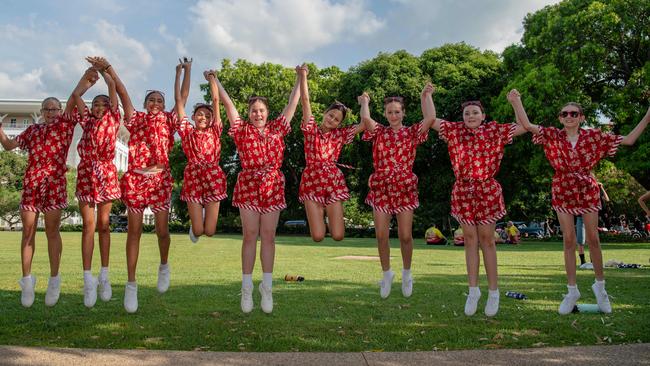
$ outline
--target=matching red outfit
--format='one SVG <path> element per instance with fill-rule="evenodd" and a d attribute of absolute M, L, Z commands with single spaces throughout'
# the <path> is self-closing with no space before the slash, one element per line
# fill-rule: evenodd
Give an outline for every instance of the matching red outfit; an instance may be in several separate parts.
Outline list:
<path fill-rule="evenodd" d="M 498 172 L 501 160 L 504 153 L 504 146 L 512 142 L 513 135 L 517 127 L 517 124 L 500 124 L 494 121 L 484 123 L 474 130 L 465 126 L 464 122 L 455 122 L 441 121 L 439 137 L 447 143 L 451 163 L 456 179 L 452 190 L 451 201 L 451 214 L 458 222 L 468 225 L 485 225 L 494 223 L 505 215 L 506 211 L 501 186 L 494 178 Z"/>
<path fill-rule="evenodd" d="M 184 180 L 180 198 L 184 201 L 198 203 L 204 205 L 210 202 L 217 202 L 227 197 L 226 188 L 226 176 L 219 165 L 221 148 L 220 138 L 222 131 L 222 126 L 214 124 L 203 130 L 198 130 L 190 123 L 188 118 L 184 117 L 178 124 L 177 128 L 181 138 L 183 150 L 189 162 L 184 171 Z"/>
<path fill-rule="evenodd" d="M 365 202 L 376 210 L 384 213 L 395 214 L 409 210 L 413 210 L 419 206 L 418 193 L 418 177 L 412 172 L 417 146 L 428 139 L 428 130 L 420 133 L 422 121 L 409 127 L 404 126 L 396 131 L 388 126 L 377 124 L 372 132 L 368 129 L 364 133 L 362 139 L 366 141 L 373 141 L 373 161 L 374 171 L 369 178 L 369 192 Z"/>
<path fill-rule="evenodd" d="M 232 205 L 236 207 L 252 210 L 262 214 L 286 208 L 284 192 L 285 181 L 284 174 L 280 171 L 285 146 L 284 137 L 292 130 L 284 115 L 280 115 L 277 119 L 267 122 L 263 135 L 254 125 L 239 118 L 231 125 L 228 133 L 235 141 L 242 170 L 238 175 L 237 183 L 234 189 Z"/>
<path fill-rule="evenodd" d="M 571 144 L 564 129 L 539 126 L 539 133 L 533 136 L 533 142 L 543 146 L 545 154 L 555 172 L 552 182 L 552 208 L 558 212 L 576 215 L 591 212 L 596 212 L 601 209 L 600 192 L 597 182 L 591 171 L 600 160 L 607 156 L 614 156 L 623 138 L 622 136 L 604 132 L 597 129 L 579 129 L 579 136 L 575 148 Z"/>
<path fill-rule="evenodd" d="M 73 136 L 75 123 L 70 116 L 59 116 L 53 123 L 41 123 L 32 125 L 15 138 L 21 150 L 28 151 L 28 164 L 24 175 L 23 190 L 20 205 L 21 210 L 37 212 L 45 212 L 60 209 L 67 207 L 67 194 L 66 190 L 67 184 L 65 174 L 67 170 L 66 161 L 68 152 Z"/>
<path fill-rule="evenodd" d="M 121 116 L 118 108 L 108 111 L 99 119 L 95 118 L 86 106 L 82 115 L 77 115 L 78 121 L 83 129 L 83 133 L 77 148 L 81 160 L 77 168 L 77 179 L 76 196 L 79 202 L 85 202 L 94 205 L 120 198 L 120 190 L 118 180 L 117 170 L 114 163 L 116 140 Z"/>
<path fill-rule="evenodd" d="M 169 210 L 173 180 L 170 171 L 168 155 L 174 144 L 174 135 L 177 122 L 177 117 L 175 113 L 167 112 L 159 112 L 155 114 L 140 112 L 134 112 L 130 120 L 125 121 L 124 125 L 130 133 L 129 146 L 128 171 L 123 176 L 120 183 L 122 198 L 129 211 L 141 213 L 149 206 L 154 213 L 162 211 Z M 155 165 L 159 165 L 164 167 L 162 172 L 155 174 L 144 174 L 137 171 Z"/>
<path fill-rule="evenodd" d="M 312 115 L 307 123 L 301 123 L 301 129 L 304 135 L 304 147 L 306 162 L 306 166 L 302 174 L 299 190 L 299 199 L 301 203 L 307 200 L 318 202 L 325 206 L 337 201 L 347 200 L 350 196 L 343 173 L 336 165 L 343 145 L 351 143 L 354 139 L 356 126 L 338 128 L 324 133 L 316 123 Z"/>

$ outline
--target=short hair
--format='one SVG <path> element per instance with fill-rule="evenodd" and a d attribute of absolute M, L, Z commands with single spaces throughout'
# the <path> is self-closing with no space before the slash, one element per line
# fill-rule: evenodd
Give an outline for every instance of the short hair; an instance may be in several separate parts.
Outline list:
<path fill-rule="evenodd" d="M 263 103 L 266 107 L 268 110 L 269 108 L 268 99 L 265 97 L 261 96 L 257 96 L 253 95 L 254 96 L 249 97 L 248 102 L 248 110 L 255 102 L 259 101 Z"/>
<path fill-rule="evenodd" d="M 461 106 L 461 111 L 464 112 L 464 109 L 469 106 L 475 106 L 479 107 L 482 113 L 485 113 L 484 109 L 480 100 L 470 100 L 472 101 L 467 101 L 462 103 Z"/>
<path fill-rule="evenodd" d="M 560 110 L 560 111 L 566 107 L 568 106 L 572 106 L 577 108 L 581 115 L 584 115 L 584 113 L 582 105 L 576 102 L 567 102 Z"/>
<path fill-rule="evenodd" d="M 41 104 L 41 108 L 44 108 L 45 104 L 50 101 L 54 101 L 58 104 L 59 108 L 62 108 L 62 104 L 60 100 L 58 98 L 54 97 L 48 97 L 44 99 Z"/>
<path fill-rule="evenodd" d="M 342 103 L 338 101 L 334 101 L 324 112 L 325 113 L 329 112 L 331 110 L 337 110 L 341 112 L 342 114 L 342 120 L 345 120 L 348 108 Z"/>
<path fill-rule="evenodd" d="M 396 102 L 400 104 L 403 112 L 405 109 L 405 105 L 404 98 L 400 96 L 389 96 L 384 98 L 384 107 L 385 109 L 387 105 L 393 102 Z"/>

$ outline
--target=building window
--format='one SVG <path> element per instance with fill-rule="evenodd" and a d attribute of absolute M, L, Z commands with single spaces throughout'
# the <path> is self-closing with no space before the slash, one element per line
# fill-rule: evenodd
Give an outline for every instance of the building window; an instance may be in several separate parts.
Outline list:
<path fill-rule="evenodd" d="M 17 119 L 15 118 L 11 118 L 10 122 L 10 126 L 11 128 L 15 128 L 16 126 Z"/>
<path fill-rule="evenodd" d="M 29 119 L 25 118 L 24 120 L 23 118 L 23 127 L 28 127 L 29 125 Z"/>

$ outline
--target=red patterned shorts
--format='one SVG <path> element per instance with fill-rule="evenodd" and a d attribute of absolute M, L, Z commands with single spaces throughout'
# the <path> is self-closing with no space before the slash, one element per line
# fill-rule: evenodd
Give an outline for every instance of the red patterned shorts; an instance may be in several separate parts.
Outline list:
<path fill-rule="evenodd" d="M 162 211 L 170 210 L 170 204 L 173 181 L 169 170 L 165 170 L 157 174 L 148 175 L 139 173 L 132 171 L 125 173 L 120 182 L 120 186 L 122 193 L 122 199 L 130 212 L 141 213 L 149 206 L 154 213 Z"/>
<path fill-rule="evenodd" d="M 262 170 L 246 169 L 239 173 L 233 196 L 232 206 L 252 210 L 262 214 L 280 210 L 287 208 L 284 194 L 285 178 L 279 169 L 266 169 Z"/>
<path fill-rule="evenodd" d="M 45 212 L 55 210 L 63 209 L 67 207 L 67 182 L 64 171 L 39 171 L 41 172 L 30 171 L 26 172 L 23 185 L 23 190 L 20 205 L 21 210 L 36 212 Z"/>
<path fill-rule="evenodd" d="M 188 202 L 192 202 L 204 205 L 210 202 L 217 202 L 227 198 L 226 187 L 226 177 L 222 169 L 217 165 L 201 165 L 189 163 L 184 170 L 184 180 L 181 193 L 181 200 Z"/>
<path fill-rule="evenodd" d="M 78 166 L 76 196 L 79 202 L 85 202 L 91 204 L 97 204 L 121 198 L 121 194 L 119 184 L 116 168 L 112 161 L 94 161 L 82 160 Z"/>
<path fill-rule="evenodd" d="M 493 178 L 485 180 L 473 180 L 467 181 L 461 180 L 457 180 L 453 186 L 451 198 L 451 215 L 459 222 L 468 225 L 486 225 L 494 223 L 506 214 L 501 185 Z"/>
<path fill-rule="evenodd" d="M 369 192 L 366 198 L 365 202 L 379 212 L 387 213 L 392 215 L 410 210 L 414 210 L 419 206 L 418 191 L 418 178 L 413 172 L 391 171 L 376 171 L 369 177 Z"/>
<path fill-rule="evenodd" d="M 340 169 L 333 163 L 329 164 L 320 164 L 316 165 L 308 164 L 302 174 L 299 190 L 299 197 L 300 203 L 308 200 L 317 202 L 325 206 L 338 201 L 346 201 L 350 196 L 348 188 L 346 184 L 344 176 Z"/>

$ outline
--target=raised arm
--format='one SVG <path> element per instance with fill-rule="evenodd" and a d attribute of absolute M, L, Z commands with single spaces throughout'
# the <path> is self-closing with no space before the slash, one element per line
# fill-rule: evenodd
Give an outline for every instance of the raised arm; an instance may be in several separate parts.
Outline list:
<path fill-rule="evenodd" d="M 649 200 L 650 198 L 650 191 L 647 192 L 639 197 L 638 202 L 642 209 L 644 210 L 646 217 L 650 217 L 650 210 L 646 204 L 645 201 Z"/>
<path fill-rule="evenodd" d="M 650 121 L 650 106 L 645 115 L 642 119 L 632 131 L 627 135 L 622 138 L 621 144 L 629 146 L 634 144 L 638 138 L 643 132 L 647 126 Z"/>
<path fill-rule="evenodd" d="M 287 122 L 290 122 L 292 119 L 299 101 L 300 97 L 300 84 L 301 78 L 298 73 L 296 76 L 296 81 L 290 95 L 288 104 L 285 107 L 282 113 L 286 118 Z"/>
<path fill-rule="evenodd" d="M 117 74 L 114 67 L 103 57 L 87 57 L 86 60 L 92 64 L 96 69 L 105 71 L 114 81 L 116 87 L 116 91 L 122 103 L 124 111 L 124 119 L 128 121 L 131 117 L 135 111 L 131 100 L 126 88 L 121 80 Z"/>
<path fill-rule="evenodd" d="M 220 98 L 219 92 L 216 80 L 216 70 L 209 70 L 204 72 L 204 76 L 209 85 L 211 98 L 212 98 L 212 102 L 214 118 L 214 124 L 219 127 L 223 127 L 223 124 L 221 118 L 219 106 Z"/>
<path fill-rule="evenodd" d="M 93 67 L 87 69 L 79 81 L 69 98 L 64 111 L 64 115 L 70 115 L 76 106 L 79 114 L 83 113 L 85 106 L 85 104 L 82 98 L 86 91 L 95 84 L 98 79 L 98 74 L 97 70 Z"/>
<path fill-rule="evenodd" d="M 230 98 L 228 94 L 219 80 L 216 74 L 213 74 L 216 83 L 218 88 L 218 94 L 221 102 L 224 106 L 226 113 L 228 119 L 231 125 L 239 118 L 239 114 L 234 104 Z"/>
<path fill-rule="evenodd" d="M 301 66 L 296 67 L 300 82 L 300 98 L 302 106 L 303 121 L 302 123 L 306 125 L 311 117 L 312 113 L 311 110 L 307 78 L 308 74 L 308 67 L 304 64 Z"/>
<path fill-rule="evenodd" d="M 2 127 L 2 123 L 3 121 L 7 116 L 7 114 L 3 114 L 5 115 L 0 115 L 0 143 L 3 147 L 5 150 L 9 151 L 14 149 L 18 147 L 18 143 L 15 139 L 11 139 L 7 136 Z"/>
<path fill-rule="evenodd" d="M 360 96 L 358 98 L 358 102 L 361 106 L 360 111 L 361 123 L 365 125 L 365 129 L 366 129 L 372 133 L 376 129 L 377 122 L 373 120 L 370 116 L 369 106 L 370 100 L 369 96 L 366 91 Z"/>
<path fill-rule="evenodd" d="M 539 125 L 531 124 L 526 113 L 521 100 L 521 95 L 516 89 L 512 89 L 507 95 L 507 98 L 513 108 L 518 126 L 517 130 L 515 130 L 514 136 L 521 135 L 527 131 L 531 132 L 535 134 L 539 133 Z"/>
<path fill-rule="evenodd" d="M 420 130 L 420 134 L 426 132 L 430 128 L 432 128 L 439 132 L 440 127 L 440 123 L 436 116 L 435 106 L 434 105 L 432 96 L 435 91 L 435 87 L 432 83 L 427 83 L 424 88 L 421 94 L 421 106 L 423 117 L 423 123 Z"/>
<path fill-rule="evenodd" d="M 181 84 L 180 77 L 181 79 L 181 74 L 184 68 L 183 63 L 179 58 L 179 64 L 175 67 L 175 72 L 174 93 L 175 105 L 174 107 L 179 121 L 183 120 L 186 116 L 185 107 L 186 103 L 186 99 L 183 98 L 183 94 L 181 90 Z M 187 76 L 186 74 L 184 77 L 183 84 Z"/>
<path fill-rule="evenodd" d="M 111 111 L 115 111 L 119 109 L 118 103 L 118 98 L 117 94 L 115 81 L 113 79 L 106 71 L 102 70 L 100 73 L 104 80 L 107 85 L 109 98 L 111 106 Z"/>

